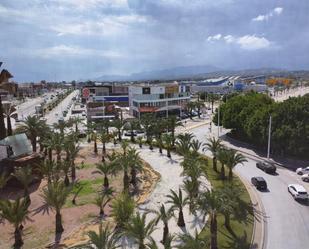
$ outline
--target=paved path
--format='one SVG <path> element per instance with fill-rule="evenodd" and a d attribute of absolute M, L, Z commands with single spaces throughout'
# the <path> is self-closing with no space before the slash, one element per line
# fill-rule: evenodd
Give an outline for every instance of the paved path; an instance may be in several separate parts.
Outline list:
<path fill-rule="evenodd" d="M 161 174 L 161 178 L 154 190 L 146 202 L 138 207 L 139 212 L 144 212 L 148 210 L 158 209 L 162 203 L 167 207 L 171 206 L 165 203 L 167 200 L 166 195 L 170 193 L 170 188 L 177 192 L 182 187 L 184 178 L 181 174 L 183 168 L 179 165 L 183 158 L 172 152 L 172 159 L 167 158 L 165 150 L 161 156 L 157 149 L 150 151 L 145 145 L 143 149 L 137 149 L 140 153 L 141 158 L 151 165 L 152 168 Z M 199 233 L 204 226 L 206 221 L 202 221 L 202 215 L 198 213 L 196 217 L 189 213 L 189 208 L 187 205 L 184 209 L 184 216 L 186 224 L 186 229 L 180 229 L 177 225 L 177 220 L 173 217 L 169 223 L 169 230 L 171 234 L 177 234 L 186 232 L 193 235 L 196 229 Z M 157 228 L 152 235 L 160 248 L 164 248 L 161 243 L 163 232 L 163 226 L 162 222 L 159 222 Z M 202 188 L 205 188 L 210 185 L 204 177 L 202 180 Z M 127 245 L 123 245 L 122 248 L 138 248 L 128 242 Z M 148 221 L 154 218 L 154 214 L 150 213 L 147 217 Z M 178 212 L 176 212 L 176 217 L 178 217 Z"/>

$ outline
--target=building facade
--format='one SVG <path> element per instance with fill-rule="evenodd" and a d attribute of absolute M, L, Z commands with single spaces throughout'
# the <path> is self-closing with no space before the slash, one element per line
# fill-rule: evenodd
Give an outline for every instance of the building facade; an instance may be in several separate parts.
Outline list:
<path fill-rule="evenodd" d="M 175 83 L 159 84 L 154 85 L 150 84 L 143 84 L 133 85 L 129 87 L 129 100 L 130 114 L 138 118 L 142 115 L 146 113 L 155 113 L 159 116 L 178 115 L 185 110 L 187 104 L 190 100 L 190 94 L 187 87 L 183 85 L 179 85 L 176 81 Z"/>

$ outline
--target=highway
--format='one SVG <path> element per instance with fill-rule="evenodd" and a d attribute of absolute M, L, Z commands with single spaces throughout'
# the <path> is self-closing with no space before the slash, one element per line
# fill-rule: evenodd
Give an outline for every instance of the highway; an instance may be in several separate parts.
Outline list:
<path fill-rule="evenodd" d="M 298 175 L 294 172 L 284 168 L 277 168 L 277 175 L 271 175 L 267 174 L 256 167 L 256 159 L 252 158 L 248 158 L 248 162 L 244 163 L 244 165 L 239 165 L 235 167 L 235 171 L 247 182 L 262 203 L 265 210 L 266 220 L 264 244 L 263 249 L 302 249 L 309 248 L 309 203 L 302 203 L 294 200 L 287 190 L 287 185 L 293 183 L 298 183 L 304 186 L 309 193 L 309 184 L 302 181 Z M 267 182 L 269 192 L 261 192 L 256 190 L 250 181 L 252 176 L 262 176 Z M 208 126 L 204 125 L 190 130 L 200 141 L 205 142 L 207 141 L 206 135 L 209 136 Z M 208 151 L 207 155 L 211 155 Z"/>

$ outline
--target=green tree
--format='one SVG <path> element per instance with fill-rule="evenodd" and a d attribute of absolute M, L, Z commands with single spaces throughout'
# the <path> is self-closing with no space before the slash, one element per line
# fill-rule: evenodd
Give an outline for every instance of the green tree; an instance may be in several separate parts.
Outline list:
<path fill-rule="evenodd" d="M 171 190 L 169 195 L 167 195 L 168 201 L 166 202 L 171 204 L 171 208 L 173 211 L 178 210 L 179 214 L 178 213 L 178 218 L 177 225 L 180 227 L 185 227 L 184 215 L 183 214 L 183 209 L 187 203 L 188 202 L 188 198 L 183 196 L 181 188 L 180 190 L 179 188 L 178 195 L 175 191 Z"/>
<path fill-rule="evenodd" d="M 130 218 L 130 220 L 125 226 L 123 233 L 125 235 L 132 239 L 138 246 L 139 249 L 146 249 L 145 240 L 149 240 L 151 237 L 151 235 L 155 229 L 155 220 L 151 220 L 147 225 L 146 220 L 147 213 L 143 213 L 142 216 L 138 211 L 135 215 Z"/>
<path fill-rule="evenodd" d="M 109 189 L 105 189 L 102 191 L 98 192 L 98 194 L 95 200 L 95 204 L 99 207 L 100 211 L 99 215 L 101 216 L 99 217 L 104 217 L 104 209 L 106 205 L 110 202 L 113 197 L 114 190 L 111 188 L 107 188 Z"/>
<path fill-rule="evenodd" d="M 225 180 L 225 166 L 227 165 L 229 158 L 229 150 L 223 147 L 224 148 L 219 149 L 218 154 L 217 152 L 217 157 L 221 164 L 221 168 L 220 175 L 222 180 Z"/>
<path fill-rule="evenodd" d="M 230 150 L 228 150 L 227 155 L 226 165 L 229 169 L 229 180 L 232 180 L 233 176 L 233 168 L 238 164 L 244 164 L 242 163 L 247 162 L 246 158 L 241 154 L 232 149 Z"/>
<path fill-rule="evenodd" d="M 63 224 L 62 226 L 62 221 L 61 210 L 65 204 L 70 191 L 64 184 L 62 181 L 56 181 L 47 185 L 47 187 L 43 188 L 42 197 L 46 206 L 52 209 L 56 212 L 55 219 L 56 220 L 55 225 L 55 230 L 56 234 L 61 233 L 64 231 Z"/>
<path fill-rule="evenodd" d="M 13 175 L 23 186 L 24 190 L 25 204 L 26 202 L 29 206 L 31 203 L 31 202 L 29 190 L 29 186 L 32 182 L 34 179 L 31 166 L 27 166 L 25 167 L 15 168 Z"/>
<path fill-rule="evenodd" d="M 173 147 L 174 141 L 174 139 L 172 135 L 170 134 L 164 134 L 162 137 L 164 145 L 165 149 L 166 147 L 167 153 L 167 157 L 171 158 L 171 151 Z"/>
<path fill-rule="evenodd" d="M 113 121 L 113 126 L 117 129 L 118 135 L 118 140 L 121 141 L 122 141 L 122 128 L 124 124 L 122 120 L 121 119 L 117 119 Z"/>
<path fill-rule="evenodd" d="M 216 172 L 217 170 L 217 154 L 220 149 L 222 146 L 221 140 L 219 139 L 214 138 L 210 138 L 207 143 L 204 144 L 204 148 L 203 149 L 204 151 L 207 150 L 211 151 L 213 158 L 213 168 Z"/>
<path fill-rule="evenodd" d="M 182 155 L 182 156 L 186 156 L 189 152 L 190 154 L 191 145 L 193 144 L 191 144 L 193 137 L 194 137 L 192 133 L 186 133 L 182 134 L 179 134 L 177 138 L 176 145 L 176 151 Z"/>
<path fill-rule="evenodd" d="M 179 121 L 178 121 L 176 116 L 174 115 L 168 117 L 165 123 L 167 128 L 167 131 L 172 133 L 171 134 L 173 139 L 173 145 L 174 147 L 175 137 L 175 131 L 178 126 L 183 126 L 183 124 Z"/>
<path fill-rule="evenodd" d="M 157 225 L 159 221 L 162 221 L 164 226 L 163 229 L 163 236 L 161 242 L 163 245 L 166 244 L 167 240 L 168 240 L 169 230 L 168 223 L 171 218 L 172 218 L 173 214 L 172 209 L 166 209 L 164 205 L 165 204 L 162 204 L 159 209 L 160 210 L 156 210 L 152 211 L 156 214 L 156 223 Z"/>
<path fill-rule="evenodd" d="M 177 249 L 199 249 L 206 248 L 208 244 L 206 240 L 201 238 L 200 237 L 197 231 L 195 229 L 195 233 L 194 236 L 193 236 L 189 234 L 181 234 L 178 236 L 180 240 L 180 244 L 177 247 Z"/>
<path fill-rule="evenodd" d="M 117 170 L 116 166 L 115 161 L 106 161 L 96 164 L 96 166 L 97 170 L 92 173 L 97 173 L 103 175 L 104 177 L 103 187 L 104 189 L 108 189 L 109 187 L 109 182 L 108 175 L 115 175 L 117 171 Z"/>
<path fill-rule="evenodd" d="M 106 143 L 110 142 L 111 136 L 110 134 L 104 131 L 102 131 L 99 136 L 99 140 L 101 141 L 102 145 L 102 162 L 106 161 L 105 160 L 104 154 L 105 156 L 106 154 Z"/>
<path fill-rule="evenodd" d="M 13 247 L 16 249 L 21 249 L 24 243 L 22 237 L 22 227 L 21 225 L 28 220 L 30 220 L 29 215 L 28 205 L 26 200 L 22 200 L 18 198 L 15 201 L 3 200 L 0 203 L 0 218 L 2 218 L 6 220 L 11 224 L 13 225 L 15 230 L 14 233 L 14 239 L 15 241 Z"/>

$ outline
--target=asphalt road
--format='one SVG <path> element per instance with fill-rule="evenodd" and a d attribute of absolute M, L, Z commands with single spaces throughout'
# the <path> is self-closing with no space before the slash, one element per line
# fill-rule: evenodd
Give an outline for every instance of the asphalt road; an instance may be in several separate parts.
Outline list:
<path fill-rule="evenodd" d="M 298 183 L 304 186 L 309 193 L 309 183 L 303 182 L 295 172 L 282 168 L 277 169 L 277 175 L 271 175 L 267 174 L 256 167 L 256 160 L 252 159 L 248 159 L 248 162 L 244 163 L 244 165 L 239 165 L 235 167 L 235 171 L 254 188 L 250 182 L 252 176 L 262 176 L 267 181 L 268 187 L 268 192 L 261 192 L 254 189 L 254 190 L 264 207 L 266 216 L 265 237 L 264 248 L 271 249 L 304 249 L 309 248 L 309 203 L 302 203 L 294 200 L 287 190 L 287 185 L 293 183 Z M 204 126 L 206 125 L 190 130 L 201 142 L 206 142 L 208 134 L 208 126 Z"/>

